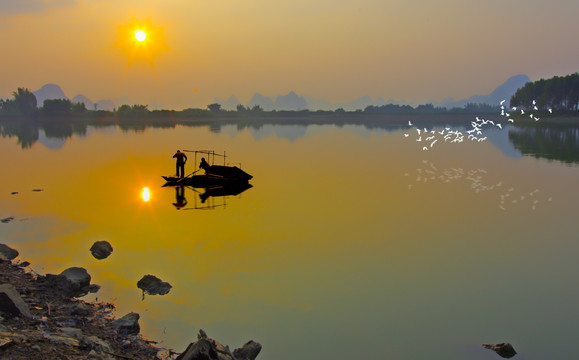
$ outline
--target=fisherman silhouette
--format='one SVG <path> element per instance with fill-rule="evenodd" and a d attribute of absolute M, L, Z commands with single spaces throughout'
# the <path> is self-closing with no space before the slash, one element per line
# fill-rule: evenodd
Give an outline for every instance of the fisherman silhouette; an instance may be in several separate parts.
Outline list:
<path fill-rule="evenodd" d="M 181 178 L 184 177 L 184 170 L 185 164 L 187 160 L 187 156 L 182 152 L 179 151 L 181 150 L 177 150 L 177 151 L 173 156 L 173 158 L 176 158 L 176 176 Z"/>
<path fill-rule="evenodd" d="M 210 167 L 211 167 L 205 160 L 205 158 L 201 158 L 201 164 L 200 162 L 199 168 L 202 168 L 207 173 Z"/>
<path fill-rule="evenodd" d="M 178 209 L 176 210 L 178 210 L 184 207 L 187 203 L 184 192 L 184 187 L 185 186 L 182 185 L 175 187 L 176 202 L 172 204 Z"/>

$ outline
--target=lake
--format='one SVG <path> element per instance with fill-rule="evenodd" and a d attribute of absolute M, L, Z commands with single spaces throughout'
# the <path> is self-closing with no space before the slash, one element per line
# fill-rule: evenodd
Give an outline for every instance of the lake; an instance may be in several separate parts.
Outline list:
<path fill-rule="evenodd" d="M 469 130 L 442 124 L 425 128 L 376 126 L 349 124 L 240 126 L 228 124 L 220 125 L 124 128 L 87 126 L 56 135 L 48 128 L 35 129 L 24 139 L 4 130 L 0 143 L 2 170 L 0 218 L 13 217 L 13 221 L 0 224 L 0 240 L 20 251 L 20 259 L 32 262 L 31 268 L 40 274 L 57 273 L 71 266 L 85 267 L 101 290 L 83 299 L 115 302 L 117 318 L 133 311 L 140 313 L 141 334 L 179 352 L 194 340 L 199 329 L 233 349 L 252 339 L 264 346 L 257 359 L 498 359 L 498 355 L 481 347 L 482 343 L 511 342 L 522 359 L 577 359 L 579 246 L 577 231 L 579 168 L 578 129 L 570 126 L 488 128 L 484 141 L 447 142 L 440 133 Z M 211 196 L 202 189 L 165 187 L 161 175 L 175 174 L 174 154 L 177 149 L 226 151 L 227 161 L 253 175 L 252 187 L 235 196 Z M 167 295 L 143 296 L 135 283 L 148 273 L 156 276 L 174 286 Z M 115 250 L 109 258 L 97 261 L 88 250 L 98 240 L 108 240 Z M 196 170 L 201 157 L 188 152 L 187 174 Z M 423 136 L 435 131 L 439 143 L 418 139 L 418 128 Z"/>

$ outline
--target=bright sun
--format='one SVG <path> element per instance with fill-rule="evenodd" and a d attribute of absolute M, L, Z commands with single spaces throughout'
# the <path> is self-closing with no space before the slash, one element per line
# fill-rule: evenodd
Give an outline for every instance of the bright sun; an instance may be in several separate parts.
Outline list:
<path fill-rule="evenodd" d="M 164 40 L 164 28 L 152 24 L 150 20 L 140 21 L 133 19 L 130 23 L 118 26 L 118 35 L 115 47 L 119 49 L 126 57 L 128 67 L 135 62 L 146 62 L 154 69 L 154 60 L 168 49 Z"/>
<path fill-rule="evenodd" d="M 142 42 L 146 40 L 147 34 L 142 30 L 137 30 L 135 33 L 135 39 L 140 42 Z"/>

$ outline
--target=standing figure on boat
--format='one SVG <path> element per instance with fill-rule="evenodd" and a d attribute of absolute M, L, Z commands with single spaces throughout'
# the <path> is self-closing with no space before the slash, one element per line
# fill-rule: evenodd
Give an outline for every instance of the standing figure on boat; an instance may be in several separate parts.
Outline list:
<path fill-rule="evenodd" d="M 207 173 L 211 166 L 205 161 L 205 158 L 201 158 L 201 162 L 199 166 L 199 168 L 202 168 Z"/>
<path fill-rule="evenodd" d="M 176 176 L 180 178 L 184 177 L 184 170 L 185 164 L 187 160 L 187 156 L 182 152 L 179 151 L 181 150 L 177 150 L 177 151 L 173 156 L 173 158 L 176 158 Z"/>

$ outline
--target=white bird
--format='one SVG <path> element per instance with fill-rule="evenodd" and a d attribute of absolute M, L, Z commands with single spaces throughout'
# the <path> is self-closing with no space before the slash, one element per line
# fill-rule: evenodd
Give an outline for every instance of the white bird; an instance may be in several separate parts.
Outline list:
<path fill-rule="evenodd" d="M 412 121 L 408 121 L 408 125 L 411 126 L 412 126 L 414 125 L 410 122 Z"/>
<path fill-rule="evenodd" d="M 424 151 L 428 150 L 428 147 L 424 146 L 423 148 L 423 152 Z"/>
<path fill-rule="evenodd" d="M 509 122 L 514 123 L 514 120 L 512 119 L 508 119 Z"/>
<path fill-rule="evenodd" d="M 434 140 L 430 145 L 431 149 L 433 146 L 438 140 Z"/>
<path fill-rule="evenodd" d="M 521 110 L 521 114 L 525 114 L 524 110 L 522 108 Z"/>
<path fill-rule="evenodd" d="M 502 105 L 503 105 L 503 103 L 507 100 L 503 100 L 499 103 Z"/>
<path fill-rule="evenodd" d="M 548 110 L 551 114 L 552 113 L 552 109 L 549 108 Z"/>
<path fill-rule="evenodd" d="M 422 141 L 421 136 L 417 139 L 416 140 L 416 141 L 421 142 Z"/>
<path fill-rule="evenodd" d="M 538 110 L 538 107 L 536 106 L 533 107 L 534 110 Z"/>
<path fill-rule="evenodd" d="M 405 132 L 404 136 L 407 137 L 410 135 L 406 133 Z"/>
<path fill-rule="evenodd" d="M 418 134 L 419 136 L 421 134 L 421 130 L 419 128 L 416 129 Z"/>
<path fill-rule="evenodd" d="M 500 128 L 501 129 L 502 129 L 502 125 L 500 124 L 496 124 L 496 126 Z"/>
<path fill-rule="evenodd" d="M 517 107 L 512 107 L 512 110 L 516 111 L 517 109 Z"/>
<path fill-rule="evenodd" d="M 535 121 L 539 121 L 540 119 L 541 118 L 533 117 Z"/>
<path fill-rule="evenodd" d="M 535 99 L 534 101 L 533 99 L 532 104 L 535 105 L 536 103 Z"/>

